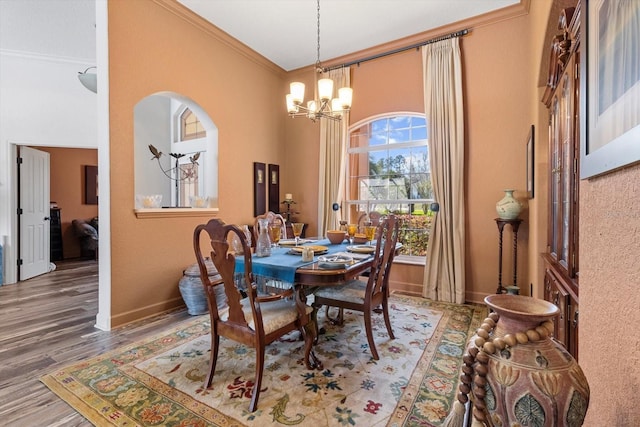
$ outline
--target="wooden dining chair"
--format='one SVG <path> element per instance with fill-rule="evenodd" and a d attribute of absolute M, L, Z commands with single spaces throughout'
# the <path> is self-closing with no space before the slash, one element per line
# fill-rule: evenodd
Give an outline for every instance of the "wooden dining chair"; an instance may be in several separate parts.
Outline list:
<path fill-rule="evenodd" d="M 371 211 L 369 212 L 364 212 L 360 214 L 357 221 L 358 231 L 360 233 L 364 233 L 364 227 L 369 223 L 374 226 L 378 226 L 380 221 L 384 216 L 380 213 L 376 211 Z"/>
<path fill-rule="evenodd" d="M 193 245 L 207 299 L 211 322 L 211 351 L 209 369 L 204 385 L 205 389 L 211 386 L 217 362 L 220 337 L 224 337 L 254 348 L 256 353 L 256 364 L 255 377 L 249 411 L 254 412 L 257 407 L 261 386 L 266 346 L 291 331 L 300 330 L 305 340 L 305 361 L 308 361 L 315 335 L 305 332 L 304 327 L 309 321 L 312 308 L 306 305 L 294 289 L 290 288 L 279 294 L 260 294 L 253 274 L 251 252 L 244 233 L 237 225 L 228 225 L 218 219 L 212 219 L 206 224 L 200 224 L 194 229 Z M 207 232 L 211 248 L 210 256 L 221 278 L 211 283 L 201 248 L 201 232 Z M 228 241 L 232 238 L 238 238 L 244 247 L 243 254 L 245 267 L 240 279 L 235 273 L 236 255 Z M 223 308 L 219 308 L 215 290 L 216 286 L 223 286 L 226 302 Z"/>
<path fill-rule="evenodd" d="M 252 243 L 252 247 L 255 247 L 255 243 L 257 240 L 260 231 L 258 221 L 260 219 L 268 219 L 269 225 L 277 224 L 281 224 L 281 239 L 286 239 L 286 221 L 281 214 L 269 211 L 264 214 L 260 215 L 254 218 L 253 232 L 252 236 L 253 238 Z"/>
<path fill-rule="evenodd" d="M 359 311 L 363 313 L 367 338 L 372 355 L 375 360 L 380 359 L 373 339 L 372 320 L 372 315 L 377 307 L 381 307 L 387 331 L 391 339 L 395 338 L 391 325 L 388 310 L 389 276 L 395 253 L 398 236 L 399 222 L 395 215 L 391 214 L 380 220 L 376 232 L 376 249 L 374 253 L 374 257 L 367 280 L 352 280 L 343 285 L 322 287 L 315 292 L 313 305 L 317 310 L 324 305 L 331 307 L 337 307 L 340 311 L 338 322 L 342 322 L 342 309 Z"/>

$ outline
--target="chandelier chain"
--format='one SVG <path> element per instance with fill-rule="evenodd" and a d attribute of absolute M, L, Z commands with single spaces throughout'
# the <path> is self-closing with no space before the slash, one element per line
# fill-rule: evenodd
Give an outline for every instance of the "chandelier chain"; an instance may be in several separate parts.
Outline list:
<path fill-rule="evenodd" d="M 320 55 L 320 0 L 317 0 L 317 56 L 316 67 L 317 69 L 321 69 Z"/>

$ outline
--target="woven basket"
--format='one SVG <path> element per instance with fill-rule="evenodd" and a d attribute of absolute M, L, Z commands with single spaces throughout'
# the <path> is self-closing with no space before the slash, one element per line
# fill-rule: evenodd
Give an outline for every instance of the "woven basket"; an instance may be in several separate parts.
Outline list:
<path fill-rule="evenodd" d="M 208 312 L 207 298 L 204 289 L 200 276 L 199 265 L 196 263 L 184 270 L 183 275 L 179 282 L 179 289 L 188 311 L 189 315 L 201 315 Z M 226 306 L 226 297 L 223 284 L 215 287 L 215 297 L 218 310 Z M 212 261 L 206 257 L 205 262 L 209 278 L 212 282 L 216 280 L 220 277 Z"/>

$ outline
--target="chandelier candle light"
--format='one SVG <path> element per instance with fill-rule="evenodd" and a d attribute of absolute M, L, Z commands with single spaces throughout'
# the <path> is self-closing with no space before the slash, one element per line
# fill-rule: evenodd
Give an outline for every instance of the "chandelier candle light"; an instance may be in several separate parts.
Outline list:
<path fill-rule="evenodd" d="M 334 83 L 332 79 L 328 78 L 317 79 L 317 75 L 325 71 L 320 62 L 320 1 L 317 0 L 317 60 L 315 64 L 315 79 L 317 82 L 317 99 L 309 100 L 305 107 L 304 104 L 305 83 L 297 82 L 290 83 L 290 93 L 286 95 L 286 99 L 287 109 L 290 117 L 306 117 L 314 121 L 318 118 L 324 117 L 333 120 L 341 120 L 342 114 L 351 108 L 352 100 L 352 89 L 348 87 L 343 87 L 338 90 L 338 98 L 333 98 L 333 87 Z"/>

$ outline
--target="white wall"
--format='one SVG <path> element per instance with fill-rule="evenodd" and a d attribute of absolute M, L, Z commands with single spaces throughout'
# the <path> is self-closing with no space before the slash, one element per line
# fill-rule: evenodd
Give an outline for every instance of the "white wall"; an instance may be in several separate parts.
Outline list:
<path fill-rule="evenodd" d="M 135 194 L 147 195 L 158 194 L 163 195 L 163 206 L 171 206 L 171 190 L 173 182 L 166 177 L 156 162 L 150 160 L 153 156 L 148 147 L 150 143 L 164 154 L 159 161 L 164 169 L 170 169 L 173 158 L 168 155 L 171 151 L 171 125 L 172 121 L 171 110 L 171 98 L 163 96 L 150 96 L 140 101 L 134 108 L 134 144 L 135 166 Z"/>
<path fill-rule="evenodd" d="M 16 232 L 11 220 L 16 208 L 15 198 L 16 186 L 14 177 L 15 163 L 13 156 L 15 145 L 46 146 L 84 148 L 97 148 L 97 95 L 83 87 L 77 78 L 77 74 L 93 64 L 44 56 L 28 55 L 7 51 L 0 51 L 0 239 L 6 235 L 5 260 L 16 260 Z M 4 267 L 4 283 L 13 283 L 16 279 L 15 263 L 7 262 Z"/>

